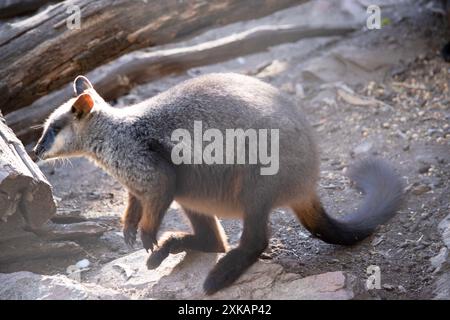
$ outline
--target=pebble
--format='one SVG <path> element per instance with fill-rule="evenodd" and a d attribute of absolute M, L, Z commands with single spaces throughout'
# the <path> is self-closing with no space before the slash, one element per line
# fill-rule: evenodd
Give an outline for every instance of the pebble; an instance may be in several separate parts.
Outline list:
<path fill-rule="evenodd" d="M 392 291 L 394 288 L 394 286 L 390 284 L 383 284 L 383 286 L 382 286 L 385 290 Z"/>
<path fill-rule="evenodd" d="M 81 269 L 88 268 L 90 265 L 90 261 L 88 259 L 84 259 L 79 261 L 74 265 L 79 269 Z"/>
<path fill-rule="evenodd" d="M 353 153 L 354 155 L 358 155 L 369 152 L 372 149 L 373 145 L 371 142 L 367 141 L 365 141 L 357 146 L 353 149 Z"/>
<path fill-rule="evenodd" d="M 295 91 L 296 95 L 300 98 L 304 98 L 305 96 L 305 94 L 304 89 L 302 85 L 298 83 L 298 84 L 295 85 Z"/>
<path fill-rule="evenodd" d="M 420 168 L 419 166 L 418 172 L 421 174 L 427 173 L 430 170 L 431 166 L 430 164 L 423 164 Z"/>
<path fill-rule="evenodd" d="M 411 193 L 415 195 L 420 195 L 425 193 L 431 190 L 431 187 L 427 185 L 422 184 L 415 187 L 411 190 Z"/>
<path fill-rule="evenodd" d="M 404 286 L 400 285 L 399 284 L 398 289 L 401 293 L 406 293 L 407 291 Z"/>

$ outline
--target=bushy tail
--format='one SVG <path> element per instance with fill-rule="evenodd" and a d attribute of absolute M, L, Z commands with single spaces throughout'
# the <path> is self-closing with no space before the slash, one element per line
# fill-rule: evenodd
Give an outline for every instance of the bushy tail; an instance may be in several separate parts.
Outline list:
<path fill-rule="evenodd" d="M 392 217 L 399 208 L 402 199 L 403 191 L 403 187 L 401 179 L 387 163 L 378 159 L 371 159 L 369 160 L 364 160 L 351 167 L 348 174 L 349 178 L 355 182 L 357 188 L 362 190 L 365 195 L 363 201 L 358 210 L 339 218 L 333 217 L 326 213 L 318 198 L 313 202 L 312 206 L 308 211 L 303 208 L 293 208 L 295 212 L 299 217 L 301 221 L 310 232 L 327 243 L 347 245 L 353 244 L 371 235 L 377 226 L 384 223 Z"/>

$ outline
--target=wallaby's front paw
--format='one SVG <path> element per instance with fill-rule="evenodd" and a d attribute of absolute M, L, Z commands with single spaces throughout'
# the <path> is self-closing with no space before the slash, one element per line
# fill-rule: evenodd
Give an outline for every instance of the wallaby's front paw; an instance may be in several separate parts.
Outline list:
<path fill-rule="evenodd" d="M 141 240 L 143 244 L 144 249 L 148 252 L 149 250 L 153 251 L 155 245 L 157 245 L 156 235 L 153 233 L 149 233 L 142 230 L 141 231 Z"/>
<path fill-rule="evenodd" d="M 127 226 L 123 228 L 123 232 L 124 240 L 128 247 L 132 249 L 133 248 L 136 241 L 137 232 L 137 228 Z"/>

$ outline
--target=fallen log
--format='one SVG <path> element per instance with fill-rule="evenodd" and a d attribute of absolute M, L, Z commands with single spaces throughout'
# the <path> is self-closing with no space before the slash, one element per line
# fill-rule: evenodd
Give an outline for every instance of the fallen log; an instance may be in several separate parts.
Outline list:
<path fill-rule="evenodd" d="M 7 127 L 2 118 L 0 116 L 0 224 L 7 224 L 9 219 L 13 215 L 18 214 L 22 215 L 25 222 L 26 227 L 33 229 L 40 227 L 53 216 L 56 210 L 55 202 L 53 198 L 51 186 L 36 164 L 31 160 L 20 141 L 14 134 L 11 129 Z"/>
<path fill-rule="evenodd" d="M 43 259 L 70 256 L 72 257 L 79 254 L 83 253 L 83 249 L 76 243 L 71 241 L 49 242 L 42 242 L 35 238 L 24 241 L 12 241 L 0 242 L 0 264 L 4 264 L 18 262 L 25 262 L 34 259 Z"/>
<path fill-rule="evenodd" d="M 305 26 L 287 25 L 275 26 L 262 26 L 234 35 L 188 47 L 148 52 L 136 52 L 128 54 L 107 65 L 97 68 L 86 75 L 92 81 L 97 91 L 107 100 L 115 99 L 127 93 L 136 85 L 151 81 L 170 74 L 179 73 L 194 67 L 216 63 L 237 57 L 262 51 L 271 46 L 313 37 L 341 36 L 356 30 L 354 26 L 327 26 L 310 28 Z M 7 122 L 16 133 L 19 138 L 26 143 L 32 142 L 39 135 L 39 131 L 35 130 L 34 126 L 41 124 L 48 115 L 53 111 L 55 107 L 61 104 L 71 97 L 73 93 L 71 84 L 62 89 L 54 92 L 36 101 L 32 105 L 13 112 L 6 116 Z"/>
<path fill-rule="evenodd" d="M 54 5 L 31 17 L 17 23 L 7 24 L 0 27 L 0 108 L 6 114 L 29 104 L 72 80 L 76 75 L 87 72 L 126 53 L 142 48 L 164 44 L 195 35 L 209 28 L 243 20 L 258 18 L 287 7 L 300 4 L 308 0 L 247 0 L 244 5 L 242 0 L 212 0 L 208 1 L 198 0 L 187 1 L 169 0 L 140 1 L 132 0 L 74 0 Z M 81 18 L 79 28 L 72 29 L 70 22 L 76 21 L 77 17 Z M 76 15 L 78 7 L 80 16 Z"/>
<path fill-rule="evenodd" d="M 31 13 L 37 10 L 47 4 L 53 2 L 57 2 L 58 0 L 4 0 L 0 2 L 0 19 L 11 18 Z"/>
<path fill-rule="evenodd" d="M 103 233 L 107 231 L 107 227 L 98 222 L 90 221 L 86 221 L 82 222 L 62 224 L 59 224 L 51 222 L 47 222 L 47 224 L 38 230 L 32 231 L 41 238 L 47 240 L 72 240 L 94 238 L 100 237 Z"/>

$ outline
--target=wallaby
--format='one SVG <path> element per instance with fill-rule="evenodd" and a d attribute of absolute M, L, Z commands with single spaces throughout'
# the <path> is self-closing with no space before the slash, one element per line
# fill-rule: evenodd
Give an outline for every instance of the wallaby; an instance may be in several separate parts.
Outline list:
<path fill-rule="evenodd" d="M 211 294 L 231 284 L 255 262 L 268 245 L 268 215 L 276 207 L 290 207 L 301 222 L 313 235 L 328 243 L 350 245 L 370 235 L 378 225 L 387 221 L 399 207 L 402 194 L 402 181 L 390 166 L 381 160 L 373 159 L 361 161 L 349 169 L 349 176 L 366 195 L 359 209 L 341 218 L 337 218 L 327 214 L 316 193 L 316 186 L 319 176 L 319 157 L 312 129 L 301 112 L 291 100 L 276 88 L 252 77 L 230 73 L 203 75 L 186 81 L 141 103 L 121 109 L 111 107 L 104 101 L 85 77 L 79 76 L 74 80 L 75 97 L 57 108 L 46 121 L 43 133 L 35 148 L 35 153 L 42 159 L 76 156 L 87 156 L 121 182 L 128 191 L 128 205 L 123 216 L 123 232 L 126 243 L 131 245 L 135 242 L 138 226 L 144 248 L 152 250 L 147 262 L 148 268 L 157 268 L 169 254 L 190 250 L 209 252 L 227 252 L 208 275 L 203 286 L 206 294 Z M 261 164 L 175 164 L 172 160 L 173 143 L 171 136 L 175 129 L 184 128 L 192 133 L 194 121 L 202 121 L 203 126 L 225 132 L 228 128 L 257 129 L 279 129 L 279 171 L 272 175 L 261 175 Z M 193 234 L 174 234 L 161 243 L 156 242 L 157 233 L 166 211 L 174 199 L 182 207 L 192 226 Z M 217 217 L 243 219 L 243 230 L 239 245 L 228 251 L 226 238 Z"/>

